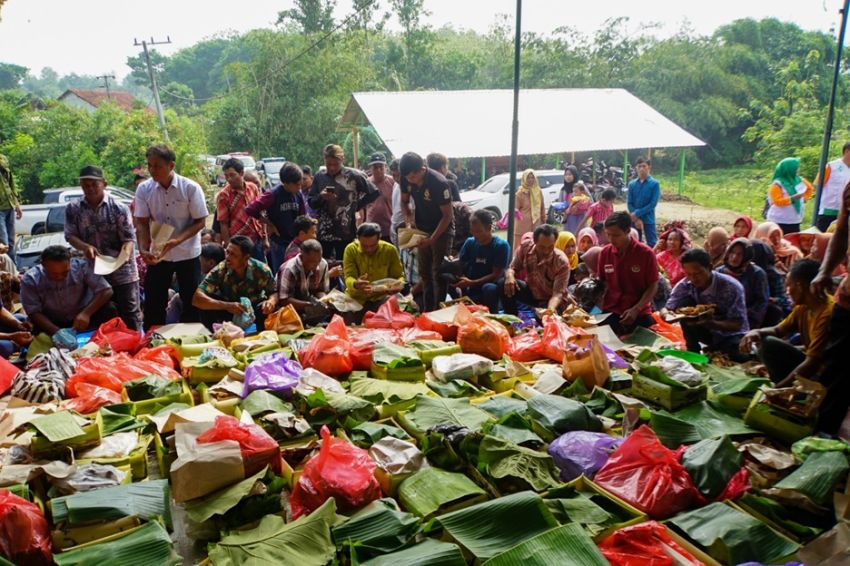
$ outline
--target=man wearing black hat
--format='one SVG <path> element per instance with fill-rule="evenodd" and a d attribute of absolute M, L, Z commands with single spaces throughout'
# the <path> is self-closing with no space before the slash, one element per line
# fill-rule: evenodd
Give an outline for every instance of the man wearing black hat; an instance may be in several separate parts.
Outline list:
<path fill-rule="evenodd" d="M 139 276 L 135 256 L 135 243 L 136 235 L 129 208 L 105 194 L 106 182 L 102 168 L 90 165 L 82 168 L 79 177 L 85 198 L 66 204 L 65 239 L 74 247 L 82 252 L 92 265 L 98 255 L 113 258 L 123 255 L 125 261 L 106 277 L 113 290 L 112 299 L 122 320 L 132 329 L 141 329 L 142 317 L 139 294 Z"/>
<path fill-rule="evenodd" d="M 386 175 L 387 162 L 384 153 L 376 153 L 371 156 L 369 161 L 370 179 L 377 188 L 380 194 L 377 199 L 368 205 L 366 209 L 366 222 L 372 222 L 378 224 L 381 228 L 381 239 L 390 242 L 393 211 L 393 204 L 392 199 L 395 182 L 391 176 Z"/>

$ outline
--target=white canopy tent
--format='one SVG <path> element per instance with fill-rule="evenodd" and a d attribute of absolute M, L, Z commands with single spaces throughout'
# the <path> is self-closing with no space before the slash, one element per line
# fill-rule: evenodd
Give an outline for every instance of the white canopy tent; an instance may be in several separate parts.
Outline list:
<path fill-rule="evenodd" d="M 384 92 L 353 93 L 339 123 L 339 129 L 354 130 L 369 124 L 394 155 L 399 156 L 408 151 L 415 151 L 423 155 L 437 151 L 451 158 L 492 157 L 511 155 L 512 89 L 490 90 Z M 518 155 L 526 155 L 656 148 L 678 148 L 704 146 L 703 142 L 624 89 L 526 89 L 519 92 Z"/>

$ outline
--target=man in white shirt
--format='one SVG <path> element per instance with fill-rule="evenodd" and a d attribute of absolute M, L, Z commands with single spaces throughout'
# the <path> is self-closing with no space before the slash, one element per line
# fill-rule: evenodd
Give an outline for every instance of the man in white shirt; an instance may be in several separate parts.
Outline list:
<path fill-rule="evenodd" d="M 174 172 L 176 154 L 166 145 L 153 145 L 145 152 L 151 179 L 141 184 L 136 191 L 134 216 L 137 222 L 137 234 L 140 253 L 148 267 L 144 285 L 145 292 L 144 325 L 146 329 L 165 323 L 169 287 L 175 274 L 184 308 L 181 319 L 184 323 L 198 321 L 198 311 L 192 305 L 192 298 L 201 279 L 199 258 L 201 250 L 200 231 L 204 228 L 208 212 L 202 189 L 197 183 Z M 152 222 L 173 228 L 173 232 L 161 246 L 152 246 L 151 229 Z"/>

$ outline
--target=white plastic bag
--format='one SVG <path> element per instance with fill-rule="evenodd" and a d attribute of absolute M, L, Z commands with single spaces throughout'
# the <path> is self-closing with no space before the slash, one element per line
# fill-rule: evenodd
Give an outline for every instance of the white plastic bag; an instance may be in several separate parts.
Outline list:
<path fill-rule="evenodd" d="M 446 382 L 456 379 L 468 380 L 474 377 L 485 375 L 493 370 L 493 362 L 490 360 L 478 354 L 470 354 L 460 353 L 447 356 L 437 356 L 432 363 L 432 374 L 439 380 Z"/>

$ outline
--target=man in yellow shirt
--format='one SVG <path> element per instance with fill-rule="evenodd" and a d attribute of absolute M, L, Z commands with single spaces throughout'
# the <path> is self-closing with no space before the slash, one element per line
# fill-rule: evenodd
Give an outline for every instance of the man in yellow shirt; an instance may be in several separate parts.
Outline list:
<path fill-rule="evenodd" d="M 343 258 L 343 267 L 347 294 L 364 306 L 364 311 L 374 310 L 391 295 L 402 290 L 404 283 L 403 269 L 398 251 L 391 243 L 381 240 L 381 227 L 374 223 L 366 222 L 359 226 L 356 233 L 357 239 L 345 247 Z M 392 278 L 394 281 L 388 285 L 375 286 L 374 282 Z"/>
<path fill-rule="evenodd" d="M 820 265 L 816 260 L 804 259 L 793 264 L 786 278 L 786 287 L 795 307 L 792 311 L 779 325 L 750 331 L 741 341 L 741 351 L 748 353 L 754 344 L 760 343 L 759 355 L 766 366 L 771 379 L 779 386 L 790 385 L 797 376 L 811 379 L 816 378 L 820 371 L 829 332 L 829 323 L 835 302 L 832 297 L 824 293 L 818 294 L 812 292 L 811 283 L 819 272 Z M 782 339 L 797 333 L 801 335 L 803 350 L 798 349 Z"/>

